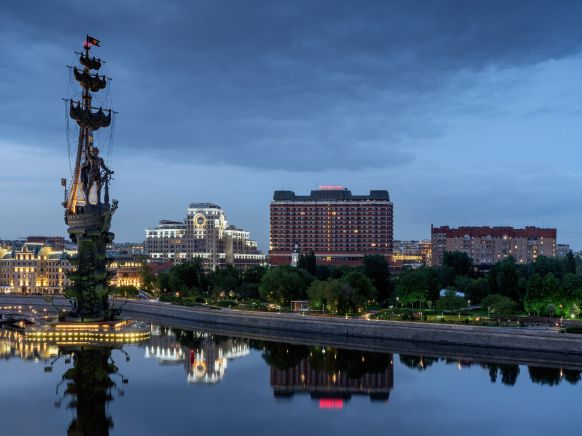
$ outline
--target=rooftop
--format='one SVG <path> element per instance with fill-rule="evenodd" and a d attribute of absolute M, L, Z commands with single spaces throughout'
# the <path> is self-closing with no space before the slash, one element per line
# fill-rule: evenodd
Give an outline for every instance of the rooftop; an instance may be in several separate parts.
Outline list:
<path fill-rule="evenodd" d="M 388 190 L 370 190 L 369 195 L 353 195 L 349 189 L 342 187 L 335 187 L 331 190 L 330 187 L 320 187 L 320 189 L 311 191 L 310 195 L 297 195 L 292 191 L 286 191 L 282 190 L 274 192 L 273 201 L 349 201 L 390 201 Z"/>

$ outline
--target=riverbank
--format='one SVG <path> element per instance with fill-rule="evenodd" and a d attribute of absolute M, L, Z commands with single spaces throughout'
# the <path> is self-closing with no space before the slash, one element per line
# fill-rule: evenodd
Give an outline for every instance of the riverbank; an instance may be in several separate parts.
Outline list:
<path fill-rule="evenodd" d="M 178 306 L 165 303 L 128 300 L 125 302 L 117 302 L 127 316 L 135 316 L 167 323 L 173 326 L 177 322 L 195 323 L 200 326 L 227 328 L 236 331 L 260 331 L 266 336 L 275 336 L 280 339 L 289 336 L 297 336 L 305 338 L 316 337 L 320 340 L 334 341 L 340 338 L 344 341 L 355 342 L 362 340 L 391 341 L 448 346 L 463 346 L 567 354 L 579 357 L 582 362 L 582 335 L 518 328 L 425 324 L 414 322 L 354 319 L 311 316 L 291 313 L 271 313 Z M 12 305 L 29 306 L 48 306 L 47 302 L 40 296 L 0 296 L 0 306 Z M 69 304 L 65 298 L 56 297 L 52 303 L 59 308 L 66 308 Z"/>

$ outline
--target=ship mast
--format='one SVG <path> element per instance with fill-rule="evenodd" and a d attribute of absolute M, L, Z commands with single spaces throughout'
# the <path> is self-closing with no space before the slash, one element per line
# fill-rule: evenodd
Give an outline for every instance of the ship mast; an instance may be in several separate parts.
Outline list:
<path fill-rule="evenodd" d="M 90 57 L 90 50 L 93 45 L 99 46 L 99 41 L 87 35 L 86 40 L 83 45 L 85 52 L 81 54 L 80 61 L 83 66 L 82 72 L 74 67 L 74 77 L 80 84 L 82 88 L 82 99 L 79 103 L 69 99 L 70 107 L 69 111 L 71 118 L 75 119 L 79 126 L 79 132 L 73 177 L 71 185 L 66 201 L 65 207 L 70 214 L 76 214 L 78 204 L 82 201 L 84 205 L 90 205 L 89 192 L 84 190 L 86 182 L 83 178 L 82 171 L 92 153 L 93 145 L 93 131 L 101 127 L 109 127 L 111 120 L 111 112 L 109 108 L 107 116 L 101 108 L 95 113 L 92 106 L 92 92 L 96 92 L 106 87 L 107 81 L 105 76 L 92 75 L 91 70 L 99 70 L 102 60 Z M 79 193 L 82 187 L 81 199 Z"/>

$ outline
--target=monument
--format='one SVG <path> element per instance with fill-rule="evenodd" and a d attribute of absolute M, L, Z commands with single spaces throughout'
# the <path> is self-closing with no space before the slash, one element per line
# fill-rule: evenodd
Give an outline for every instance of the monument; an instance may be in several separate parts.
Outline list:
<path fill-rule="evenodd" d="M 67 316 L 68 320 L 85 321 L 112 321 L 116 313 L 109 305 L 109 281 L 113 275 L 107 268 L 106 246 L 113 242 L 114 234 L 110 232 L 111 219 L 117 207 L 117 200 L 109 200 L 109 183 L 114 172 L 109 169 L 100 155 L 99 148 L 94 145 L 94 131 L 110 127 L 113 110 L 97 107 L 93 104 L 94 94 L 106 88 L 111 78 L 97 74 L 103 63 L 101 59 L 89 56 L 91 48 L 100 46 L 100 41 L 88 35 L 83 45 L 83 51 L 77 53 L 82 67 L 72 66 L 74 79 L 78 82 L 81 88 L 80 100 L 67 99 L 69 116 L 76 121 L 79 131 L 72 179 L 67 189 L 66 179 L 61 180 L 65 190 L 65 220 L 71 240 L 77 245 L 77 256 L 72 259 L 73 269 L 69 274 L 72 285 L 64 292 L 74 305 Z"/>

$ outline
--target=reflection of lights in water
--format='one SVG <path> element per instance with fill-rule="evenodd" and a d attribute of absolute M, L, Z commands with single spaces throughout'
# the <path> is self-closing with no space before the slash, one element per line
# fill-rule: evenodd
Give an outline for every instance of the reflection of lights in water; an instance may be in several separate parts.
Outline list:
<path fill-rule="evenodd" d="M 319 408 L 322 409 L 342 409 L 345 402 L 341 399 L 325 398 L 321 398 L 319 401 Z"/>
<path fill-rule="evenodd" d="M 24 360 L 34 360 L 32 361 L 47 360 L 56 357 L 58 354 L 58 347 L 53 344 L 49 344 L 45 342 L 30 342 L 24 340 L 24 335 L 18 332 L 6 330 L 0 330 L 0 358 L 6 358 L 17 357 Z"/>
<path fill-rule="evenodd" d="M 187 378 L 187 383 L 217 383 L 223 378 L 227 368 L 229 360 L 241 357 L 250 354 L 250 349 L 248 345 L 244 343 L 229 344 L 224 347 L 216 345 L 214 342 L 204 344 L 200 349 L 191 351 L 190 363 Z"/>
<path fill-rule="evenodd" d="M 184 353 L 182 349 L 178 346 L 172 347 L 163 347 L 150 345 L 145 347 L 145 358 L 152 358 L 156 359 L 161 362 L 179 362 L 184 360 Z"/>

